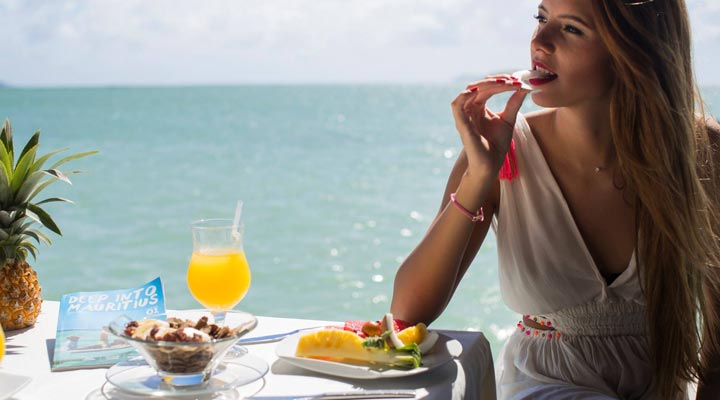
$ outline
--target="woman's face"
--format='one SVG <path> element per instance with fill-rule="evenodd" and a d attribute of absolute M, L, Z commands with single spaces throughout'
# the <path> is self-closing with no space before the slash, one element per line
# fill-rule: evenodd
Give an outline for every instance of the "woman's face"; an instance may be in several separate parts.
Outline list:
<path fill-rule="evenodd" d="M 540 106 L 549 107 L 570 107 L 578 105 L 601 105 L 609 103 L 609 96 L 614 77 L 611 66 L 611 57 L 594 26 L 593 11 L 591 2 L 604 0 L 541 0 L 536 17 L 538 23 L 531 42 L 532 69 L 546 70 L 552 74 L 535 88 L 540 89 L 532 94 L 533 101 Z"/>

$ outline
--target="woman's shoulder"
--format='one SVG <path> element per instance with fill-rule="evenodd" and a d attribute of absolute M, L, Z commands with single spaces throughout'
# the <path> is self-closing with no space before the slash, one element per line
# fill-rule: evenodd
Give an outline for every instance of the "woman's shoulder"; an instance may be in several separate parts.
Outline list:
<path fill-rule="evenodd" d="M 711 143 L 716 146 L 720 145 L 720 123 L 711 117 L 705 117 L 705 124 L 707 131 L 708 136 Z"/>
<path fill-rule="evenodd" d="M 552 116 L 555 112 L 556 108 L 544 108 L 537 110 L 524 114 L 525 118 L 529 121 L 542 120 L 546 119 Z"/>
<path fill-rule="evenodd" d="M 703 115 L 698 113 L 696 121 L 696 133 L 699 137 L 700 143 L 705 143 L 708 145 L 716 164 L 720 162 L 720 124 L 712 117 Z"/>
<path fill-rule="evenodd" d="M 547 108 L 548 109 L 543 109 L 524 114 L 525 119 L 533 134 L 536 137 L 540 135 L 548 129 L 552 124 L 552 119 L 555 113 L 555 109 Z"/>

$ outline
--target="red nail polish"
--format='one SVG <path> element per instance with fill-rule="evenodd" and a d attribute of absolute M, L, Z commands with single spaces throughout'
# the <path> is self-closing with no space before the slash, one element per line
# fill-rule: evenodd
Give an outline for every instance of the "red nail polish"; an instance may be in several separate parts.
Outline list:
<path fill-rule="evenodd" d="M 503 78 L 496 78 L 496 83 L 506 83 L 507 80 Z"/>
<path fill-rule="evenodd" d="M 476 87 L 472 87 L 468 90 L 471 92 L 476 92 L 478 89 L 478 87 L 474 86 Z"/>

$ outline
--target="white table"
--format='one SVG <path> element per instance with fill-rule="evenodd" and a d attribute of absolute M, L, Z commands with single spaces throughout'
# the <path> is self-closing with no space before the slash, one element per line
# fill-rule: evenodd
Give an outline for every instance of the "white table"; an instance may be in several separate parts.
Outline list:
<path fill-rule="evenodd" d="M 275 353 L 276 343 L 259 344 L 246 346 L 250 353 L 268 362 L 270 370 L 262 379 L 237 389 L 242 396 L 284 396 L 307 395 L 330 391 L 343 391 L 363 389 L 416 389 L 417 398 L 442 400 L 453 399 L 495 399 L 495 386 L 492 357 L 488 341 L 481 332 L 450 331 L 439 331 L 459 341 L 463 348 L 462 354 L 451 362 L 422 374 L 400 378 L 369 380 L 337 378 L 307 371 L 278 358 Z M 32 382 L 11 398 L 16 400 L 65 399 L 104 399 L 100 390 L 105 381 L 106 368 L 50 372 L 50 355 L 55 336 L 59 303 L 54 301 L 45 301 L 39 318 L 34 327 L 7 333 L 6 354 L 0 365 L 0 373 L 4 372 L 32 377 Z M 339 322 L 267 317 L 258 317 L 258 326 L 248 337 L 284 332 L 294 329 L 338 324 Z"/>

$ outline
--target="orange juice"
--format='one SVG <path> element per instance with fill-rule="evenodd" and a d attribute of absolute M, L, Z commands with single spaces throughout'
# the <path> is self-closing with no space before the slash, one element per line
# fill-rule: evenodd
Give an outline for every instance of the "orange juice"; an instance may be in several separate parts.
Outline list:
<path fill-rule="evenodd" d="M 214 254 L 206 254 L 193 252 L 188 269 L 187 278 L 189 290 L 198 302 L 207 308 L 217 310 L 227 310 L 235 306 L 245 295 L 249 288 L 251 280 L 250 268 L 243 251 L 230 253 Z"/>
<path fill-rule="evenodd" d="M 1 361 L 3 357 L 5 352 L 5 338 L 4 333 L 2 329 L 2 327 L 0 324 L 0 359 Z"/>

